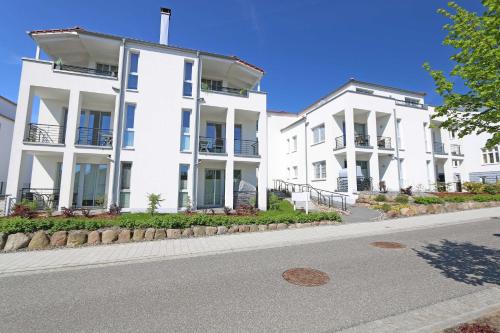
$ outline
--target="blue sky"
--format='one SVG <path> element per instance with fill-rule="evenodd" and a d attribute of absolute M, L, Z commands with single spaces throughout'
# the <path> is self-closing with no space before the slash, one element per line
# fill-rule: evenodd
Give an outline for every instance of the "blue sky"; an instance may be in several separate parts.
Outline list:
<path fill-rule="evenodd" d="M 16 102 L 21 68 L 21 56 L 34 57 L 35 46 L 25 31 L 36 29 L 71 27 L 78 25 L 91 30 L 152 41 L 159 39 L 159 10 L 160 6 L 173 8 L 169 42 L 173 45 L 238 56 L 265 69 L 266 73 L 261 90 L 268 91 L 268 108 L 297 112 L 351 78 L 414 90 L 428 92 L 427 103 L 438 104 L 441 98 L 434 92 L 433 81 L 422 68 L 422 63 L 429 60 L 435 68 L 448 69 L 452 66 L 449 58 L 453 51 L 440 45 L 446 33 L 441 28 L 448 21 L 435 11 L 446 6 L 446 0 L 312 0 L 308 1 L 246 0 L 191 1 L 186 0 L 110 1 L 99 0 L 73 1 L 61 0 L 25 1 L 6 1 L 2 5 L 3 18 L 0 22 L 0 94 Z M 483 11 L 479 0 L 458 0 L 459 4 L 471 10 Z"/>

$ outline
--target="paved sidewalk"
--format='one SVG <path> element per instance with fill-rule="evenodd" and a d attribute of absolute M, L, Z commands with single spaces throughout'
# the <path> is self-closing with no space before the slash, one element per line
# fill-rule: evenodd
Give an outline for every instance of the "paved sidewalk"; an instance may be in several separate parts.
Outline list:
<path fill-rule="evenodd" d="M 405 231 L 440 226 L 446 226 L 481 219 L 500 216 L 500 207 L 433 215 L 429 215 L 374 222 L 315 227 L 277 231 L 236 234 L 206 237 L 107 245 L 71 249 L 65 248 L 61 249 L 0 254 L 0 276 L 57 270 L 99 265 L 105 265 L 140 261 L 174 259 L 175 258 L 208 255 L 220 253 L 278 247 L 339 239 L 352 238 Z"/>

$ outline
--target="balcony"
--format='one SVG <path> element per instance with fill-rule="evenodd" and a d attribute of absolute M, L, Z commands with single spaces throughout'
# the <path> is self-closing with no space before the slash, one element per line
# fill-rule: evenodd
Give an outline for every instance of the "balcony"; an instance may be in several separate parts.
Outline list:
<path fill-rule="evenodd" d="M 57 209 L 59 201 L 59 189 L 47 188 L 23 188 L 21 191 L 21 200 L 25 200 L 36 203 L 36 210 L 44 210 L 48 208 L 53 209 Z"/>
<path fill-rule="evenodd" d="M 234 154 L 240 156 L 258 157 L 259 155 L 259 150 L 258 141 L 254 140 L 243 140 L 235 139 L 234 142 Z"/>
<path fill-rule="evenodd" d="M 113 135 L 112 130 L 110 129 L 91 128 L 85 127 L 79 127 L 77 133 L 77 137 L 76 144 L 79 145 L 93 146 L 106 147 L 112 147 Z"/>
<path fill-rule="evenodd" d="M 433 142 L 433 149 L 435 154 L 444 155 L 448 154 L 447 153 L 445 149 L 445 147 L 443 143 L 441 142 Z"/>
<path fill-rule="evenodd" d="M 27 128 L 25 137 L 24 141 L 32 143 L 53 144 L 64 144 L 65 136 L 65 126 L 42 124 L 30 123 Z"/>
<path fill-rule="evenodd" d="M 356 181 L 357 191 L 372 191 L 372 178 L 370 177 L 358 176 L 357 178 L 356 176 Z M 348 192 L 348 177 L 338 177 L 337 180 L 337 191 L 342 192 Z"/>
<path fill-rule="evenodd" d="M 370 143 L 370 137 L 367 135 L 355 135 L 354 139 L 355 143 L 355 146 L 361 148 L 371 148 Z"/>
<path fill-rule="evenodd" d="M 340 136 L 335 138 L 335 150 L 342 149 L 346 147 L 346 140 L 345 136 Z"/>
<path fill-rule="evenodd" d="M 218 86 L 210 87 L 209 85 L 205 84 L 202 83 L 201 90 L 207 92 L 211 92 L 220 93 L 238 96 L 244 97 L 248 97 L 248 90 L 244 89 L 226 87 Z"/>
<path fill-rule="evenodd" d="M 456 156 L 464 156 L 462 152 L 461 151 L 461 146 L 457 144 L 453 144 L 450 146 L 451 150 L 451 155 Z"/>
<path fill-rule="evenodd" d="M 77 66 L 62 64 L 58 64 L 54 63 L 53 68 L 57 70 L 72 72 L 87 74 L 102 76 L 108 77 L 117 78 L 118 74 L 117 71 L 110 71 L 97 69 L 93 68 L 89 68 Z"/>
<path fill-rule="evenodd" d="M 409 101 L 400 100 L 396 100 L 395 103 L 397 105 L 403 106 L 416 108 L 425 110 L 429 109 L 427 105 Z"/>
<path fill-rule="evenodd" d="M 200 136 L 199 139 L 199 152 L 202 153 L 220 154 L 224 154 L 226 153 L 225 142 L 225 138 L 217 138 Z"/>
<path fill-rule="evenodd" d="M 380 149 L 392 150 L 393 148 L 391 142 L 391 137 L 377 136 L 377 147 Z"/>

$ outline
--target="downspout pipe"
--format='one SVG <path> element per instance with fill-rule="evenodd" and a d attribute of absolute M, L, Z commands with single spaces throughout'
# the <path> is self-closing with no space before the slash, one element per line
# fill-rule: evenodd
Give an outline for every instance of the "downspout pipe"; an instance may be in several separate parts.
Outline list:
<path fill-rule="evenodd" d="M 304 129 L 304 134 L 305 154 L 305 183 L 308 184 L 309 184 L 308 164 L 308 152 L 307 133 L 307 129 L 309 124 L 307 121 L 307 115 L 305 116 Z"/>
<path fill-rule="evenodd" d="M 198 50 L 196 54 L 198 60 L 198 64 L 197 69 L 198 73 L 197 78 L 196 101 L 195 112 L 195 124 L 194 129 L 195 129 L 193 153 L 193 171 L 192 196 L 193 196 L 191 204 L 194 209 L 197 209 L 197 199 L 198 169 L 198 154 L 199 137 L 200 127 L 200 114 L 201 110 L 200 101 L 200 93 L 201 75 L 202 67 L 200 53 Z"/>
<path fill-rule="evenodd" d="M 395 130 L 396 140 L 396 155 L 397 163 L 398 179 L 399 189 L 403 188 L 403 186 L 401 178 L 401 163 L 399 153 L 399 148 L 400 150 L 398 138 L 400 137 L 400 135 L 398 129 L 397 122 L 396 109 L 393 109 L 394 124 Z"/>

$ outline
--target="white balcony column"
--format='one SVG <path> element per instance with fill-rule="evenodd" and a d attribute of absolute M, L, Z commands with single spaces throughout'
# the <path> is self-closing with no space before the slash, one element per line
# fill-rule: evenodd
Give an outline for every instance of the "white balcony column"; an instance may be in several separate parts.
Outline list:
<path fill-rule="evenodd" d="M 27 117 L 31 115 L 33 97 L 33 93 L 28 85 L 21 83 L 17 107 L 16 110 L 12 144 L 10 156 L 6 191 L 5 193 L 14 196 L 12 197 L 17 197 L 19 190 L 20 175 L 23 158 L 23 152 L 22 148 L 27 124 L 31 121 Z"/>
<path fill-rule="evenodd" d="M 60 185 L 59 201 L 59 205 L 58 210 L 62 210 L 65 206 L 66 208 L 72 207 L 73 201 L 73 189 L 75 173 L 75 156 L 74 152 L 70 151 L 65 151 L 63 157 L 62 169 Z"/>
<path fill-rule="evenodd" d="M 226 130 L 225 143 L 226 153 L 230 156 L 234 156 L 234 131 L 235 113 L 235 109 L 228 108 L 226 112 Z"/>
<path fill-rule="evenodd" d="M 374 151 L 371 156 L 369 160 L 369 171 L 372 182 L 372 190 L 376 191 L 377 190 L 379 189 L 379 181 L 380 183 L 379 174 L 379 159 L 378 152 Z"/>
<path fill-rule="evenodd" d="M 234 162 L 232 159 L 228 159 L 226 162 L 225 177 L 225 196 L 224 205 L 228 207 L 233 208 L 234 184 Z"/>
<path fill-rule="evenodd" d="M 454 182 L 454 176 L 452 164 L 452 160 L 451 158 L 447 158 L 443 165 L 444 172 L 445 176 L 445 182 L 448 183 Z"/>
<path fill-rule="evenodd" d="M 370 111 L 367 118 L 367 130 L 369 138 L 369 145 L 375 148 L 376 149 L 378 148 L 377 139 L 377 129 L 376 116 L 376 112 L 374 111 Z"/>
<path fill-rule="evenodd" d="M 257 205 L 260 210 L 267 210 L 267 189 L 268 179 L 267 146 L 265 143 L 267 142 L 267 116 L 266 112 L 260 112 L 258 122 L 258 131 L 257 135 L 258 143 L 258 148 L 261 159 L 258 170 L 258 200 Z"/>
<path fill-rule="evenodd" d="M 77 135 L 77 130 L 81 106 L 80 91 L 76 90 L 71 90 L 70 93 L 68 112 L 67 119 L 66 127 L 65 144 L 67 146 L 74 146 Z"/>
<path fill-rule="evenodd" d="M 38 44 L 36 47 L 35 59 L 38 60 L 40 59 L 40 50 L 41 52 L 40 47 Z"/>
<path fill-rule="evenodd" d="M 353 108 L 346 108 L 345 113 L 346 151 L 347 167 L 348 189 L 349 193 L 357 192 L 357 186 L 356 163 L 356 158 L 355 143 L 354 139 L 355 135 L 354 130 L 354 112 Z"/>

